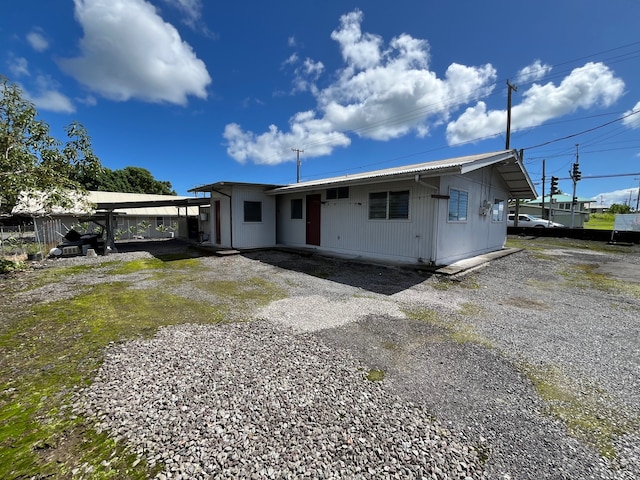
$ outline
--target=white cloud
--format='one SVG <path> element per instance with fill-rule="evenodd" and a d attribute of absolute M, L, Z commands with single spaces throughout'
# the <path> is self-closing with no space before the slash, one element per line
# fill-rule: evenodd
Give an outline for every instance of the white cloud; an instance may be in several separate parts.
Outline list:
<path fill-rule="evenodd" d="M 39 51 L 37 52 L 42 52 L 48 49 L 49 43 L 40 29 L 36 28 L 27 34 L 26 38 L 28 42 L 34 50 Z"/>
<path fill-rule="evenodd" d="M 8 66 L 9 70 L 13 76 L 17 78 L 31 75 L 28 66 L 28 61 L 23 57 L 13 57 L 8 61 Z"/>
<path fill-rule="evenodd" d="M 591 206 L 601 205 L 604 206 L 609 206 L 613 204 L 629 204 L 630 198 L 631 200 L 630 206 L 634 208 L 638 197 L 638 187 L 634 188 L 630 188 L 622 190 L 618 190 L 611 192 L 605 192 L 597 194 L 593 197 L 596 203 Z"/>
<path fill-rule="evenodd" d="M 296 40 L 294 36 L 290 36 L 288 39 L 288 46 L 292 47 L 296 47 L 297 43 L 296 44 Z"/>
<path fill-rule="evenodd" d="M 65 95 L 58 90 L 59 84 L 47 76 L 38 76 L 35 81 L 34 88 L 30 91 L 23 87 L 25 86 L 20 86 L 26 98 L 35 104 L 38 110 L 43 110 L 61 113 L 73 113 L 76 109 L 71 100 Z"/>
<path fill-rule="evenodd" d="M 224 137 L 229 143 L 227 151 L 230 156 L 240 163 L 246 163 L 249 159 L 258 164 L 274 165 L 292 159 L 292 148 L 305 144 L 305 156 L 313 157 L 329 155 L 335 147 L 347 147 L 350 143 L 350 139 L 342 133 L 331 129 L 331 125 L 324 120 L 315 118 L 314 111 L 297 113 L 290 121 L 290 131 L 286 133 L 279 130 L 275 125 L 271 125 L 268 131 L 260 135 L 243 131 L 237 123 L 228 124 L 225 128 Z"/>
<path fill-rule="evenodd" d="M 211 81 L 205 65 L 195 54 L 190 46 L 180 38 L 178 31 L 159 16 L 153 6 L 144 0 L 74 0 L 76 9 L 75 16 L 84 29 L 84 37 L 80 40 L 81 56 L 74 58 L 59 60 L 60 67 L 92 91 L 112 100 L 125 101 L 133 98 L 149 102 L 164 102 L 185 105 L 190 94 L 203 99 L 207 97 L 206 87 Z"/>
<path fill-rule="evenodd" d="M 552 67 L 549 65 L 542 64 L 540 60 L 537 60 L 533 63 L 525 67 L 519 71 L 514 80 L 515 83 L 527 83 L 539 80 L 545 76 L 551 71 Z"/>
<path fill-rule="evenodd" d="M 300 66 L 295 69 L 293 82 L 294 86 L 292 93 L 310 91 L 315 94 L 318 91 L 315 83 L 318 79 L 324 70 L 324 66 L 321 61 L 316 62 L 309 58 L 307 58 Z"/>
<path fill-rule="evenodd" d="M 202 13 L 202 4 L 201 0 L 163 0 L 164 3 L 173 7 L 177 9 L 182 12 L 185 16 L 185 23 L 188 25 L 193 27 L 200 21 Z"/>
<path fill-rule="evenodd" d="M 630 110 L 624 113 L 625 118 L 622 121 L 624 125 L 632 129 L 636 129 L 640 128 L 640 101 Z"/>
<path fill-rule="evenodd" d="M 472 67 L 456 64 L 450 65 L 443 78 L 438 78 L 435 72 L 429 70 L 429 46 L 427 41 L 404 34 L 394 38 L 385 46 L 380 36 L 362 32 L 360 25 L 364 16 L 357 10 L 341 17 L 340 26 L 330 37 L 338 42 L 345 65 L 335 76 L 336 80 L 325 88 L 319 90 L 314 83 L 324 68 L 323 64 L 309 59 L 295 72 L 294 89 L 311 91 L 317 102 L 316 110 L 296 114 L 289 121 L 289 132 L 283 132 L 273 125 L 263 135 L 244 130 L 235 123 L 227 126 L 223 135 L 228 143 L 228 153 L 239 162 L 253 161 L 257 163 L 275 164 L 292 160 L 291 147 L 304 148 L 306 158 L 330 154 L 334 148 L 348 146 L 350 141 L 345 132 L 351 131 L 359 136 L 379 140 L 389 140 L 412 132 L 421 137 L 429 133 L 429 122 L 437 124 L 447 120 L 459 107 L 490 93 L 494 85 L 496 73 L 491 65 Z"/>
<path fill-rule="evenodd" d="M 180 11 L 184 16 L 183 23 L 192 29 L 198 31 L 206 36 L 210 38 L 217 38 L 217 34 L 211 31 L 205 24 L 202 19 L 202 14 L 203 4 L 202 0 L 163 0 L 164 3 Z"/>
<path fill-rule="evenodd" d="M 512 118 L 511 131 L 538 126 L 551 119 L 572 113 L 581 108 L 586 109 L 596 106 L 609 107 L 624 94 L 624 82 L 619 78 L 604 64 L 590 62 L 582 67 L 576 68 L 557 86 L 550 82 L 544 85 L 534 84 L 526 91 L 522 93 L 523 101 L 512 108 Z M 450 145 L 503 133 L 506 123 L 506 110 L 487 111 L 485 103 L 480 102 L 474 107 L 468 108 L 459 118 L 447 125 L 447 139 Z"/>

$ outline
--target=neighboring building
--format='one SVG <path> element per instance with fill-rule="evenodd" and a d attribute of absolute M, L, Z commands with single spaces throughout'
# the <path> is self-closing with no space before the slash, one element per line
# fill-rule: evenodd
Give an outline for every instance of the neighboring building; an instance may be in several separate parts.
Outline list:
<path fill-rule="evenodd" d="M 545 218 L 564 225 L 568 227 L 571 226 L 571 210 L 572 196 L 567 194 L 561 193 L 552 196 L 545 195 L 544 200 L 540 197 L 520 203 L 519 208 L 519 213 L 527 213 L 541 218 Z M 578 197 L 573 217 L 573 227 L 582 228 L 584 223 L 588 221 L 591 210 L 590 205 L 596 200 Z M 512 214 L 515 208 L 510 208 Z"/>
<path fill-rule="evenodd" d="M 92 219 L 104 225 L 105 211 L 96 210 L 96 207 L 105 206 L 112 212 L 114 234 L 116 238 L 127 239 L 135 237 L 158 238 L 173 236 L 180 236 L 197 240 L 200 226 L 198 222 L 199 206 L 178 206 L 166 205 L 170 203 L 191 200 L 191 197 L 114 192 L 91 191 L 85 196 L 77 195 L 72 206 L 68 208 L 55 207 L 46 211 L 37 196 L 24 197 L 12 210 L 12 216 L 25 218 L 33 223 L 36 236 L 46 245 L 58 243 L 70 229 L 84 223 L 92 230 Z M 141 207 L 135 205 L 146 205 Z"/>
<path fill-rule="evenodd" d="M 506 239 L 506 219 L 509 200 L 535 198 L 535 189 L 516 151 L 501 151 L 280 186 L 234 182 L 219 182 L 194 188 L 191 192 L 209 192 L 211 199 L 211 219 L 208 243 L 217 247 L 237 249 L 282 246 L 305 249 L 346 257 L 414 264 L 446 265 L 465 258 L 502 249 Z"/>

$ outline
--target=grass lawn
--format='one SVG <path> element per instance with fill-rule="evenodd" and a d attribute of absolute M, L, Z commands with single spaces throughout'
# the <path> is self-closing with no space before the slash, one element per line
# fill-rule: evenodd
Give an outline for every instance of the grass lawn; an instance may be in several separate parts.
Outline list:
<path fill-rule="evenodd" d="M 97 431 L 91 421 L 75 414 L 71 406 L 77 393 L 91 382 L 102 361 L 104 349 L 112 342 L 151 336 L 162 326 L 184 323 L 215 323 L 229 321 L 231 308 L 249 312 L 252 305 L 265 303 L 282 295 L 278 288 L 266 281 L 221 282 L 207 279 L 197 259 L 154 258 L 122 263 L 49 268 L 0 279 L 0 307 L 3 313 L 0 322 L 0 470 L 0 477 L 9 479 L 40 478 L 140 479 L 153 477 L 163 465 L 150 468 L 124 445 Z M 233 306 L 226 302 L 205 303 L 170 294 L 176 277 L 193 279 L 193 287 L 216 294 L 222 299 L 228 291 L 233 293 Z M 29 292 L 60 280 L 74 278 L 74 295 L 70 298 L 46 302 L 38 299 L 29 300 Z M 119 281 L 88 285 L 78 276 L 94 274 L 102 276 L 119 273 Z M 141 288 L 126 276 L 146 271 L 156 282 L 155 287 Z"/>
<path fill-rule="evenodd" d="M 591 214 L 588 222 L 584 223 L 584 229 L 609 230 L 613 230 L 614 224 L 615 214 L 606 214 Z"/>

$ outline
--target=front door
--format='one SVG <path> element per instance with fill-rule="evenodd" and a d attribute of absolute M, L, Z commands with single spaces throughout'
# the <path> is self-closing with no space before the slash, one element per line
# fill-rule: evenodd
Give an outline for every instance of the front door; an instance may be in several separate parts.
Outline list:
<path fill-rule="evenodd" d="M 214 204 L 215 212 L 215 243 L 219 245 L 221 244 L 221 230 L 220 207 L 220 200 L 215 200 Z"/>
<path fill-rule="evenodd" d="M 321 194 L 306 195 L 306 244 L 320 246 L 320 231 L 321 209 Z"/>

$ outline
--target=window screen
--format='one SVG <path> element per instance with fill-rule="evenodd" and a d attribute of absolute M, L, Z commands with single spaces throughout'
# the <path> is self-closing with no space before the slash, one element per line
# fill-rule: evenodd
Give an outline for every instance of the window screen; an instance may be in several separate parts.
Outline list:
<path fill-rule="evenodd" d="M 258 201 L 244 201 L 244 222 L 262 222 L 262 211 L 261 206 L 262 202 Z"/>

